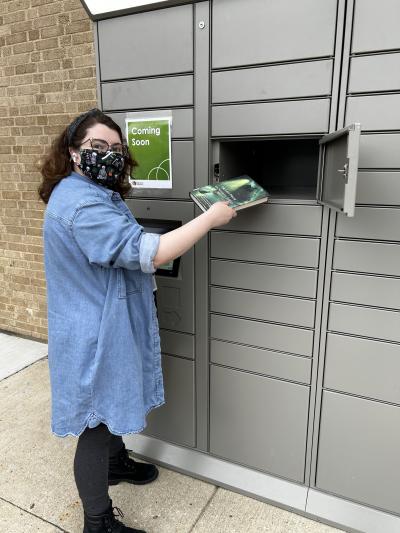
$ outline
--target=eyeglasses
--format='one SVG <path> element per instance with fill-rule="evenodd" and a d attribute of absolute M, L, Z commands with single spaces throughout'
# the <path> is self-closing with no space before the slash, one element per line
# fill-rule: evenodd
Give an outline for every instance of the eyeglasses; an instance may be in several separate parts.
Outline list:
<path fill-rule="evenodd" d="M 125 156 L 128 154 L 128 150 L 127 146 L 121 143 L 117 143 L 110 145 L 106 141 L 101 139 L 89 138 L 82 142 L 82 145 L 86 143 L 86 142 L 90 142 L 91 148 L 99 152 L 105 153 L 109 151 L 115 152 Z"/>

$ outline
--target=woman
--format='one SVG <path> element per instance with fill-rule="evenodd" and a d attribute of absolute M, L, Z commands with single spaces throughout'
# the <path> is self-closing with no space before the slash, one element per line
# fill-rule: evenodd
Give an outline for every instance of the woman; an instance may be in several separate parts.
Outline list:
<path fill-rule="evenodd" d="M 122 141 L 122 134 L 118 125 L 96 108 L 77 117 L 55 141 L 42 166 L 43 179 L 39 189 L 40 196 L 47 205 L 44 223 L 44 245 L 48 306 L 48 328 L 49 362 L 52 397 L 52 432 L 59 436 L 73 435 L 79 437 L 74 462 L 75 480 L 84 510 L 84 533 L 117 532 L 137 532 L 116 519 L 111 501 L 108 495 L 108 485 L 124 481 L 141 484 L 153 481 L 159 473 L 154 465 L 136 462 L 128 457 L 121 435 L 143 431 L 147 413 L 164 402 L 158 326 L 153 295 L 153 274 L 158 267 L 182 255 L 211 229 L 229 222 L 236 213 L 224 203 L 219 203 L 187 224 L 163 236 L 143 232 L 123 200 L 130 188 L 127 178 L 135 164 Z"/>

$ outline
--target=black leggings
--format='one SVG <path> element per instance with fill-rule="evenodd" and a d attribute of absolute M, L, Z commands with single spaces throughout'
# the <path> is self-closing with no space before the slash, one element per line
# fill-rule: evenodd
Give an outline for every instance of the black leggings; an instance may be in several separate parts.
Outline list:
<path fill-rule="evenodd" d="M 88 428 L 79 436 L 74 461 L 74 474 L 76 484 L 85 512 L 90 515 L 95 515 L 103 513 L 109 507 L 108 484 L 108 478 L 109 458 L 115 456 L 120 451 L 123 446 L 122 437 L 111 434 L 106 425 L 102 424 L 92 429 Z"/>

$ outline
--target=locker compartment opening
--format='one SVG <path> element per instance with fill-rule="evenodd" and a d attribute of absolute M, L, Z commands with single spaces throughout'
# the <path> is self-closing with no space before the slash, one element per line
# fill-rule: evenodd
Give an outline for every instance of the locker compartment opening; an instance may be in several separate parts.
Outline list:
<path fill-rule="evenodd" d="M 257 139 L 213 141 L 213 182 L 226 180 L 243 174 L 247 174 L 268 191 L 271 198 L 298 199 L 315 200 L 317 190 L 319 155 L 319 138 L 311 138 L 307 139 L 273 139 L 263 140 Z"/>

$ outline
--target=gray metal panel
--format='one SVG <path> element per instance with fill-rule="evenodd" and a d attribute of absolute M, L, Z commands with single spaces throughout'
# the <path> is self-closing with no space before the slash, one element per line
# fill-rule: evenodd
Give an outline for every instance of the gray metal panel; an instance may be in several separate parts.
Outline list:
<path fill-rule="evenodd" d="M 358 180 L 356 201 L 360 204 L 383 205 L 400 205 L 400 172 L 358 172 Z"/>
<path fill-rule="evenodd" d="M 166 220 L 176 220 L 181 221 L 184 223 L 189 222 L 194 216 L 194 208 L 192 203 L 187 202 L 187 203 L 176 201 L 171 201 L 165 202 L 161 200 L 134 200 L 128 199 L 126 203 L 136 218 L 144 218 Z"/>
<path fill-rule="evenodd" d="M 323 214 L 323 224 L 320 255 L 320 263 L 321 267 L 318 271 L 318 278 L 316 308 L 316 319 L 312 358 L 313 357 L 311 380 L 309 414 L 310 412 L 308 431 L 306 463 L 306 484 L 314 487 L 316 452 L 318 445 L 317 439 L 318 433 L 321 397 L 323 368 L 325 352 L 326 332 L 326 319 L 329 303 L 329 269 L 326 273 L 326 266 L 332 264 L 333 238 L 334 235 L 332 222 L 336 217 L 329 208 L 324 207 Z"/>
<path fill-rule="evenodd" d="M 384 307 L 396 309 L 400 309 L 400 279 L 374 276 L 343 273 L 333 273 L 332 277 L 331 296 L 331 300 L 379 307 Z"/>
<path fill-rule="evenodd" d="M 210 308 L 212 312 L 221 313 L 238 316 L 307 327 L 313 327 L 315 316 L 315 305 L 314 301 L 289 297 L 277 296 L 239 290 L 234 290 L 212 287 L 210 295 L 211 301 Z"/>
<path fill-rule="evenodd" d="M 101 91 L 100 87 L 101 77 L 100 70 L 99 47 L 98 30 L 98 26 L 97 22 L 94 22 L 92 28 L 93 26 L 93 42 L 94 46 L 95 66 L 95 70 L 96 92 L 96 97 L 97 103 L 96 105 L 98 109 L 102 110 Z"/>
<path fill-rule="evenodd" d="M 319 259 L 319 239 L 254 235 L 226 232 L 218 232 L 214 231 L 211 235 L 211 256 L 217 258 L 272 263 L 282 265 L 288 265 L 310 267 L 317 268 Z"/>
<path fill-rule="evenodd" d="M 312 355 L 313 337 L 313 331 L 304 329 L 267 323 L 235 318 L 216 315 L 211 315 L 211 338 L 218 339 L 247 344 L 253 346 L 286 352 L 310 357 Z"/>
<path fill-rule="evenodd" d="M 400 367 L 399 346 L 394 344 L 332 334 L 328 334 L 324 379 L 324 387 L 340 391 L 389 402 L 400 404 Z"/>
<path fill-rule="evenodd" d="M 193 70 L 193 9 L 190 5 L 105 20 L 98 23 L 101 79 L 106 80 L 161 75 Z"/>
<path fill-rule="evenodd" d="M 350 65 L 350 72 L 348 93 L 383 91 L 394 91 L 400 89 L 400 53 L 393 53 L 391 54 L 385 54 L 357 57 L 352 57 Z"/>
<path fill-rule="evenodd" d="M 318 201 L 350 217 L 354 217 L 358 170 L 360 127 L 360 123 L 354 123 L 342 129 L 325 136 L 320 140 L 321 150 L 319 163 L 317 197 Z"/>
<path fill-rule="evenodd" d="M 154 436 L 161 439 L 187 446 L 195 446 L 194 373 L 194 362 L 164 355 L 162 361 L 166 402 L 165 405 L 153 411 L 149 414 L 147 419 L 148 425 L 143 433 Z"/>
<path fill-rule="evenodd" d="M 195 333 L 194 314 L 194 255 L 193 250 L 189 250 L 181 259 L 177 278 L 157 276 L 157 284 L 158 290 L 157 294 L 159 323 L 161 328 L 187 333 Z M 191 203 L 156 200 L 128 199 L 126 203 L 136 218 L 177 221 L 185 223 L 191 220 L 194 215 L 194 208 Z"/>
<path fill-rule="evenodd" d="M 217 0 L 213 2 L 212 67 L 214 68 L 306 58 L 329 56 L 333 55 L 337 4 L 336 0 L 326 0 L 322 3 L 317 0 L 303 0 L 292 3 L 292 0 L 274 0 L 267 2 L 263 0 Z"/>
<path fill-rule="evenodd" d="M 171 138 L 193 138 L 193 109 L 171 109 L 172 117 Z M 143 116 L 142 112 L 135 113 L 127 109 L 126 112 L 121 112 L 107 113 L 121 128 L 124 135 L 126 135 L 125 131 L 126 129 L 125 123 L 126 113 L 129 113 L 130 117 L 134 118 L 136 113 L 137 116 Z M 158 114 L 162 113 L 162 110 L 158 111 L 155 111 L 154 114 Z"/>
<path fill-rule="evenodd" d="M 400 276 L 400 246 L 396 244 L 376 243 L 337 240 L 335 244 L 335 248 L 333 268 L 341 270 L 345 270 L 396 276 Z"/>
<path fill-rule="evenodd" d="M 356 0 L 352 45 L 352 52 L 355 53 L 371 51 L 386 50 L 400 48 L 400 37 L 398 21 L 400 20 L 400 3 L 396 0 L 365 0 Z M 378 31 L 378 29 L 384 29 L 384 31 Z"/>
<path fill-rule="evenodd" d="M 400 134 L 394 134 L 377 134 L 361 135 L 360 142 L 360 149 L 359 168 L 400 168 L 400 150 L 398 149 L 400 145 Z"/>
<path fill-rule="evenodd" d="M 195 368 L 196 382 L 196 438 L 197 450 L 208 451 L 209 372 L 208 355 L 209 350 L 208 333 L 209 326 L 208 303 L 208 256 L 209 246 L 208 235 L 195 245 L 195 279 L 196 353 L 196 364 Z M 208 184 L 209 166 L 209 134 L 210 94 L 210 2 L 203 1 L 195 4 L 195 61 L 196 71 L 194 81 L 195 115 L 195 183 L 196 188 Z M 201 210 L 196 209 L 196 214 Z"/>
<path fill-rule="evenodd" d="M 397 311 L 393 311 L 333 303 L 330 306 L 328 329 L 332 331 L 346 333 L 396 342 L 400 343 L 400 313 Z"/>
<path fill-rule="evenodd" d="M 151 460 L 166 467 L 216 485 L 234 490 L 246 496 L 253 496 L 266 502 L 275 501 L 281 506 L 292 511 L 296 509 L 303 514 L 306 506 L 308 488 L 302 484 L 292 482 L 252 469 L 214 457 L 209 453 L 205 453 L 198 450 L 166 443 L 160 440 L 138 434 L 133 435 L 127 435 L 123 438 L 129 449 L 133 450 L 135 456 L 147 461 Z M 340 499 L 336 498 L 336 506 L 340 503 Z"/>
<path fill-rule="evenodd" d="M 316 298 L 317 278 L 317 272 L 312 270 L 247 263 L 217 260 L 211 260 L 211 283 L 215 285 L 284 294 L 312 298 Z"/>
<path fill-rule="evenodd" d="M 128 81 L 103 83 L 101 87 L 102 91 L 102 97 L 103 109 L 107 111 L 118 110 L 162 107 L 179 106 L 188 106 L 193 104 L 193 76 L 175 76 L 168 77 Z"/>
<path fill-rule="evenodd" d="M 329 114 L 330 100 L 322 98 L 314 100 L 288 101 L 238 105 L 216 106 L 212 107 L 212 136 L 217 137 L 252 135 L 288 134 L 302 133 L 302 134 L 327 132 L 329 128 Z"/>
<path fill-rule="evenodd" d="M 344 26 L 342 35 L 337 35 L 335 54 L 335 64 L 334 73 L 338 75 L 335 80 L 336 84 L 333 88 L 333 96 L 331 109 L 336 108 L 330 123 L 334 128 L 334 124 L 337 124 L 337 127 L 342 127 L 346 124 L 344 120 L 347 97 L 348 76 L 350 67 L 350 50 L 352 35 L 353 16 L 354 6 L 354 0 L 346 1 L 344 6 L 340 2 L 338 5 L 338 28 L 342 22 Z M 340 12 L 341 4 L 344 11 Z M 334 96 L 336 92 L 337 100 L 335 101 Z M 336 73 L 339 66 L 340 72 Z M 340 60 L 340 65 L 337 64 Z"/>
<path fill-rule="evenodd" d="M 217 103 L 290 98 L 310 96 L 321 96 L 330 95 L 331 89 L 333 61 L 328 59 L 323 61 L 306 62 L 296 64 L 272 66 L 258 68 L 218 72 L 212 73 L 212 102 Z"/>
<path fill-rule="evenodd" d="M 323 399 L 318 456 L 317 487 L 334 494 L 396 513 L 400 513 L 400 506 L 398 496 L 398 488 L 400 481 L 400 431 L 400 411 L 398 407 L 330 392 L 324 392 Z"/>
<path fill-rule="evenodd" d="M 232 220 L 224 229 L 232 230 L 262 232 L 269 233 L 276 233 L 294 235 L 302 235 L 319 236 L 321 233 L 322 207 L 315 205 L 290 205 L 270 204 L 266 203 L 244 210 L 239 211 L 237 217 Z"/>
<path fill-rule="evenodd" d="M 361 122 L 363 131 L 392 130 L 400 129 L 400 94 L 387 94 L 385 95 L 355 96 L 351 96 L 347 98 L 346 118 L 345 123 L 356 122 Z"/>
<path fill-rule="evenodd" d="M 361 238 L 383 240 L 400 240 L 400 210 L 392 208 L 382 208 L 360 207 L 356 209 L 356 216 L 352 219 L 340 217 L 338 219 L 336 234 L 341 237 L 346 237 Z"/>
<path fill-rule="evenodd" d="M 124 440 L 128 449 L 132 450 L 136 457 L 145 461 L 152 461 L 168 468 L 237 492 L 246 496 L 254 497 L 269 504 L 274 503 L 280 507 L 291 511 L 296 510 L 300 514 L 314 520 L 318 517 L 318 521 L 334 526 L 344 528 L 348 531 L 371 533 L 383 532 L 387 533 L 391 532 L 396 533 L 400 530 L 400 518 L 391 514 L 327 494 L 321 491 L 310 489 L 305 485 L 293 482 L 230 462 L 212 456 L 194 449 L 167 443 L 157 439 L 139 434 L 125 436 Z"/>
<path fill-rule="evenodd" d="M 299 357 L 264 349 L 246 346 L 214 340 L 210 342 L 210 359 L 212 363 L 233 367 L 238 369 L 250 371 L 275 377 L 299 382 L 309 384 L 311 377 L 311 361 L 309 358 Z"/>
<path fill-rule="evenodd" d="M 174 332 L 161 329 L 160 328 L 161 349 L 164 354 L 174 355 L 191 359 L 195 359 L 194 338 L 192 335 Z"/>
<path fill-rule="evenodd" d="M 189 199 L 189 193 L 194 187 L 194 145 L 193 141 L 172 141 L 171 145 L 172 163 L 172 189 L 136 189 L 132 196 L 139 197 L 175 198 Z"/>
<path fill-rule="evenodd" d="M 318 520 L 329 524 L 350 532 L 377 533 L 377 532 L 394 533 L 400 530 L 400 519 L 399 517 L 368 506 L 361 505 L 345 499 L 336 497 L 326 493 L 312 489 L 308 489 L 307 495 L 306 514 L 310 515 L 313 520 L 318 516 Z"/>
<path fill-rule="evenodd" d="M 211 366 L 210 401 L 210 452 L 230 460 L 266 471 L 299 482 L 304 482 L 304 470 L 308 411 L 309 391 L 308 387 L 244 373 L 243 372 Z"/>

